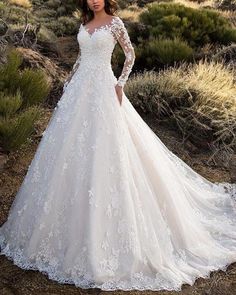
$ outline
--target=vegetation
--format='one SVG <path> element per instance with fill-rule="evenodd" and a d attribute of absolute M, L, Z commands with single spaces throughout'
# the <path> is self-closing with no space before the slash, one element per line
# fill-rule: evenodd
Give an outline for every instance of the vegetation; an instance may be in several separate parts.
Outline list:
<path fill-rule="evenodd" d="M 172 63 L 184 60 L 192 60 L 193 54 L 193 49 L 188 45 L 186 41 L 182 41 L 177 38 L 172 39 L 154 39 L 147 43 L 143 48 L 141 53 L 140 54 L 140 58 L 142 58 L 146 63 L 148 67 L 155 67 L 155 65 L 161 64 L 165 65 L 166 64 L 172 64 Z"/>
<path fill-rule="evenodd" d="M 191 8 L 181 4 L 173 3 L 159 3 L 155 2 L 148 5 L 144 11 L 138 12 L 140 24 L 132 25 L 129 26 L 129 32 L 132 42 L 135 44 L 137 53 L 136 65 L 138 69 L 146 68 L 147 69 L 157 69 L 166 65 L 174 65 L 175 62 L 184 61 L 190 61 L 196 58 L 203 47 L 210 44 L 215 46 L 222 45 L 229 45 L 233 42 L 236 42 L 236 29 L 230 20 L 215 10 L 204 8 Z"/>
<path fill-rule="evenodd" d="M 218 12 L 207 9 L 195 9 L 179 4 L 170 3 L 170 4 L 163 3 L 157 4 L 148 5 L 148 9 L 140 14 L 140 21 L 147 26 L 148 34 L 148 39 L 164 37 L 165 38 L 170 38 L 179 37 L 186 41 L 191 47 L 195 48 L 211 42 L 213 43 L 218 42 L 222 44 L 228 44 L 236 41 L 236 31 L 227 19 L 221 16 Z"/>
<path fill-rule="evenodd" d="M 40 25 L 42 31 L 51 31 L 50 35 L 53 34 L 57 36 L 74 35 L 78 27 L 78 19 L 74 16 L 74 12 L 79 4 L 75 4 L 76 1 L 69 1 L 63 2 L 58 0 L 44 1 L 32 1 L 32 3 L 29 1 L 17 0 L 13 0 L 7 3 L 0 1 L 0 19 L 3 19 L 9 25 L 11 29 L 16 30 L 23 30 L 26 22 L 33 26 Z"/>
<path fill-rule="evenodd" d="M 236 11 L 236 0 L 215 0 L 215 5 L 218 9 L 227 10 Z"/>
<path fill-rule="evenodd" d="M 0 146 L 6 151 L 17 149 L 21 144 L 25 143 L 33 131 L 35 122 L 39 117 L 41 108 L 40 105 L 45 99 L 49 92 L 50 86 L 44 74 L 41 70 L 33 70 L 27 68 L 21 71 L 19 68 L 22 63 L 22 58 L 16 51 L 12 50 L 8 53 L 7 63 L 0 67 Z"/>
<path fill-rule="evenodd" d="M 204 142 L 208 145 L 219 144 L 230 150 L 235 150 L 235 94 L 235 84 L 232 71 L 223 63 L 226 62 L 232 65 L 232 58 L 235 53 L 233 44 L 236 40 L 236 32 L 233 15 L 225 11 L 216 9 L 217 5 L 222 9 L 228 3 L 232 9 L 235 0 L 215 2 L 215 8 L 202 8 L 200 1 L 190 2 L 186 0 L 182 1 L 185 5 L 170 0 L 160 1 L 125 1 L 119 0 L 120 9 L 118 13 L 125 23 L 136 53 L 136 58 L 133 73 L 137 70 L 145 72 L 137 74 L 127 84 L 127 94 L 133 102 L 135 106 L 145 112 L 153 114 L 156 118 L 173 126 L 182 132 L 184 138 L 189 138 L 194 142 Z M 56 44 L 56 39 L 62 36 L 75 35 L 78 29 L 78 18 L 80 14 L 77 1 L 44 0 L 14 0 L 6 2 L 0 0 L 0 17 L 8 16 L 7 22 L 15 30 L 22 28 L 26 20 L 26 16 L 29 23 L 34 25 L 40 23 L 41 27 L 37 35 L 38 42 L 42 42 L 41 47 L 53 50 L 53 46 L 47 46 L 49 42 Z M 43 74 L 30 69 L 20 70 L 20 61 L 15 57 L 1 69 L 2 73 L 0 80 L 0 108 L 1 120 L 11 122 L 10 126 L 16 126 L 12 118 L 19 118 L 23 112 L 42 103 L 47 94 L 47 88 L 43 87 L 45 82 Z M 122 68 L 125 56 L 121 48 L 117 46 L 114 51 L 112 60 L 114 73 L 118 75 Z M 1 126 L 1 134 L 10 134 L 10 131 Z M 208 61 L 201 61 L 203 55 L 208 56 Z M 220 52 L 215 49 L 225 46 Z M 218 61 L 222 55 L 225 61 Z M 31 126 L 36 119 L 32 119 Z M 15 83 L 11 83 L 14 79 Z"/>
<path fill-rule="evenodd" d="M 32 6 L 31 2 L 29 1 L 31 0 L 12 0 L 8 1 L 12 4 L 13 4 L 23 7 L 27 8 L 31 8 Z"/>
<path fill-rule="evenodd" d="M 156 73 L 152 71 L 137 74 L 127 83 L 126 90 L 127 95 L 135 106 L 142 111 L 153 115 L 161 121 L 166 122 L 181 131 L 183 138 L 192 140 L 196 145 L 200 145 L 205 142 L 208 148 L 219 145 L 230 153 L 236 152 L 236 103 L 235 96 L 236 92 L 235 71 L 219 62 L 209 62 L 201 60 L 198 64 L 189 64 L 185 63 L 178 67 L 173 67 Z"/>

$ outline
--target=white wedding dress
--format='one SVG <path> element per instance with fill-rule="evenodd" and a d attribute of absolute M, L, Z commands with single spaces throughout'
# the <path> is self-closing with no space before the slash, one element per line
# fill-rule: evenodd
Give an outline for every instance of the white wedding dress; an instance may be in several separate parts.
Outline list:
<path fill-rule="evenodd" d="M 170 151 L 138 114 L 124 93 L 121 106 L 115 91 L 115 84 L 125 85 L 135 60 L 134 50 L 123 22 L 118 16 L 113 16 L 110 23 L 97 28 L 91 34 L 86 26 L 81 24 L 77 37 L 80 48 L 80 53 L 76 63 L 78 67 L 67 86 L 54 111 L 26 175 L 11 207 L 7 221 L 0 227 L 0 238 L 1 254 L 5 255 L 21 268 L 39 270 L 53 280 L 63 283 L 73 284 L 82 288 L 99 288 L 105 290 L 147 290 L 181 290 L 181 285 L 185 283 L 192 285 L 197 277 L 209 277 L 211 271 L 220 269 L 225 270 L 229 264 L 236 261 L 236 185 L 225 183 L 212 183 L 194 171 L 184 162 Z M 111 56 L 117 40 L 123 48 L 126 58 L 121 76 L 117 80 L 111 68 Z"/>

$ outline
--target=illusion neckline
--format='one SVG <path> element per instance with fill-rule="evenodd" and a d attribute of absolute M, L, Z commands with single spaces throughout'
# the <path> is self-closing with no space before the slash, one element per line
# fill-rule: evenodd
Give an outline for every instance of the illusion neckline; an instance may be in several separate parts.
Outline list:
<path fill-rule="evenodd" d="M 87 27 L 81 23 L 82 26 L 87 33 L 90 37 L 91 38 L 95 32 L 96 32 L 104 28 L 111 26 L 113 22 L 117 17 L 118 16 L 113 16 L 111 20 L 111 21 L 106 24 L 100 25 L 102 26 L 95 27 L 95 28 L 92 33 L 90 33 Z"/>

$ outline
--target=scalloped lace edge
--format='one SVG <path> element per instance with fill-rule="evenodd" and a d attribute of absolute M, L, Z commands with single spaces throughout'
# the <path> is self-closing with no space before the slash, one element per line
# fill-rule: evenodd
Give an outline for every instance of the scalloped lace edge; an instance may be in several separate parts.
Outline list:
<path fill-rule="evenodd" d="M 94 283 L 90 281 L 83 278 L 79 280 L 69 279 L 64 277 L 57 271 L 51 267 L 42 262 L 36 263 L 29 262 L 25 256 L 18 253 L 10 250 L 10 245 L 5 240 L 4 236 L 0 234 L 0 255 L 5 255 L 8 259 L 12 261 L 14 265 L 26 270 L 35 270 L 40 272 L 45 275 L 51 280 L 55 281 L 62 284 L 70 284 L 83 289 L 98 288 L 105 291 L 122 290 L 126 291 L 135 290 L 147 290 L 158 291 L 162 290 L 177 291 L 182 291 L 182 286 L 185 284 L 193 286 L 198 278 L 209 279 L 213 271 L 222 271 L 226 272 L 229 265 L 236 262 L 236 257 L 231 261 L 225 261 L 218 265 L 213 266 L 204 273 L 200 275 L 195 275 L 191 277 L 191 282 L 183 281 L 167 286 L 164 282 L 162 285 L 156 286 L 151 285 L 145 282 L 139 281 L 138 283 L 125 280 L 118 280 L 120 281 L 111 280 L 100 284 Z M 155 284 L 159 279 L 153 279 L 153 284 Z"/>

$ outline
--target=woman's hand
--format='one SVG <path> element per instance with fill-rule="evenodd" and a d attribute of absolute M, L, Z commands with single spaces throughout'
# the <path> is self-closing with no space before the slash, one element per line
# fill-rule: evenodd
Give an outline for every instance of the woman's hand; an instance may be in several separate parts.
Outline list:
<path fill-rule="evenodd" d="M 122 104 L 123 92 L 123 87 L 119 85 L 115 85 L 115 88 L 116 92 L 120 105 Z"/>

